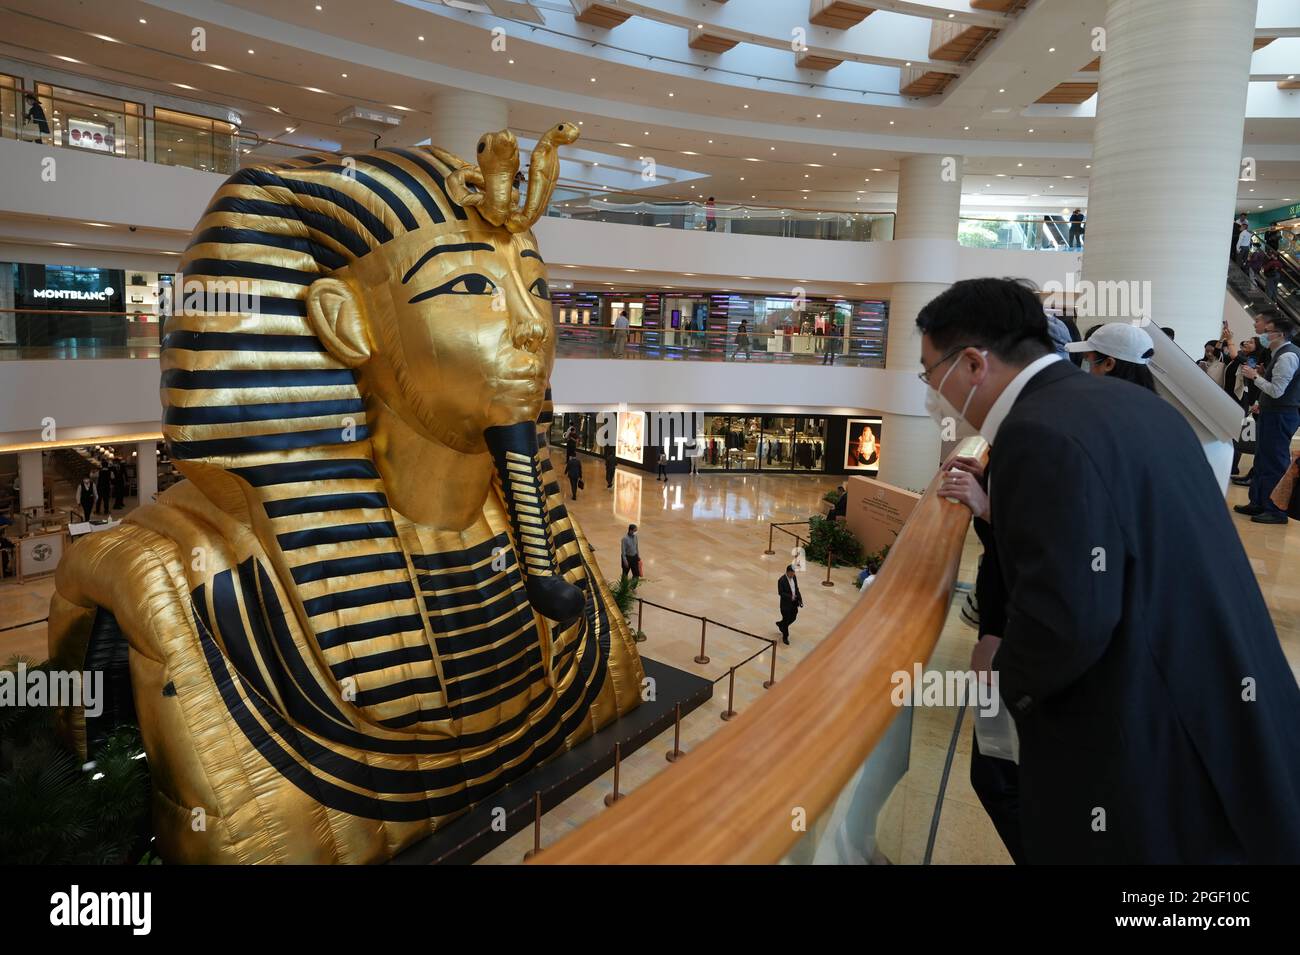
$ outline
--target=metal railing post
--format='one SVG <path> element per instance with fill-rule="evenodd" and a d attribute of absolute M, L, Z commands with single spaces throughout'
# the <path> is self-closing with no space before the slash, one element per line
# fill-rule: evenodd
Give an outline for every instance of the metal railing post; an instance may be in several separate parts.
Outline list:
<path fill-rule="evenodd" d="M 681 707 L 680 703 L 676 703 L 674 707 L 675 714 L 674 727 L 674 736 L 673 749 L 666 754 L 666 760 L 671 763 L 675 762 L 682 757 L 686 753 L 680 747 L 680 739 Z"/>
<path fill-rule="evenodd" d="M 638 643 L 645 642 L 647 638 L 644 633 L 642 624 L 643 624 L 644 598 L 638 598 L 637 632 L 634 635 L 634 641 Z"/>
<path fill-rule="evenodd" d="M 541 831 L 542 809 L 542 796 L 540 791 L 536 791 L 534 799 L 535 814 L 534 825 L 534 844 L 533 848 L 525 853 L 523 858 L 527 860 L 541 852 Z"/>
<path fill-rule="evenodd" d="M 733 718 L 737 713 L 734 709 L 734 686 L 735 668 L 734 666 L 729 669 L 729 680 L 727 708 L 721 715 L 722 720 L 727 721 Z"/>
<path fill-rule="evenodd" d="M 774 640 L 770 640 L 771 658 L 770 678 L 762 684 L 765 690 L 774 685 L 775 681 L 777 654 L 777 642 Z"/>
<path fill-rule="evenodd" d="M 828 546 L 827 557 L 827 568 L 826 579 L 822 582 L 822 586 L 827 587 L 833 587 L 834 583 L 831 579 L 831 573 L 833 566 L 833 552 Z"/>
<path fill-rule="evenodd" d="M 604 804 L 608 807 L 625 797 L 619 792 L 620 776 L 621 754 L 621 744 L 615 743 L 614 765 L 613 788 L 612 793 L 608 794 L 604 797 Z"/>
<path fill-rule="evenodd" d="M 705 649 L 707 618 L 701 618 L 701 642 L 699 655 L 694 658 L 694 662 L 701 665 L 709 663 L 710 659 L 705 653 Z"/>
<path fill-rule="evenodd" d="M 775 528 L 773 524 L 769 523 L 769 539 L 768 546 L 764 553 L 765 556 L 771 556 L 775 554 L 773 547 L 773 536 Z"/>

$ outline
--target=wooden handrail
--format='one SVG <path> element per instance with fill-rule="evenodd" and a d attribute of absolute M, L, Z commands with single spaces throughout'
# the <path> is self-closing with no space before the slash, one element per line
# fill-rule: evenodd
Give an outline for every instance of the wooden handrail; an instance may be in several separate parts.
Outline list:
<path fill-rule="evenodd" d="M 938 498 L 937 474 L 900 534 L 873 585 L 811 654 L 761 699 L 682 760 L 532 860 L 529 864 L 772 864 L 783 858 L 804 834 L 792 825 L 796 810 L 803 809 L 809 825 L 827 811 L 874 748 L 898 712 L 890 698 L 892 675 L 929 660 L 948 610 L 970 514 L 966 506 Z M 979 437 L 963 440 L 955 453 L 984 458 L 988 445 Z"/>

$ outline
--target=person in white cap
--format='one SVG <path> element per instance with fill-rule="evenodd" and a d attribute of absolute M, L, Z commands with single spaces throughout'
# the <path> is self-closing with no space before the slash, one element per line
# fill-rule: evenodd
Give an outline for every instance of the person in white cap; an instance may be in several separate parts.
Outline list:
<path fill-rule="evenodd" d="M 1154 379 L 1149 367 L 1154 348 L 1150 335 L 1141 327 L 1128 323 L 1109 323 L 1094 329 L 1086 340 L 1066 344 L 1065 351 L 1084 354 L 1082 369 L 1095 375 L 1112 377 L 1131 382 L 1154 392 L 1155 388 Z"/>

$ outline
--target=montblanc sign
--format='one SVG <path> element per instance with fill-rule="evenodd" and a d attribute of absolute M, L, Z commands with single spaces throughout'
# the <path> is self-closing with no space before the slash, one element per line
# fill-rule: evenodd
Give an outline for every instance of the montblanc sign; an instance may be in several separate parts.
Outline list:
<path fill-rule="evenodd" d="M 31 298 L 38 299 L 85 301 L 106 302 L 116 293 L 112 287 L 97 291 L 90 291 L 59 289 L 34 289 L 29 293 Z"/>

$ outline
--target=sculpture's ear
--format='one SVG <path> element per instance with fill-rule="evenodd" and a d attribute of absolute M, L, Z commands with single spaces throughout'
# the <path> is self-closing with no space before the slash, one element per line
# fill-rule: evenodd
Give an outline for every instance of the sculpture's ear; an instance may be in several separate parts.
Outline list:
<path fill-rule="evenodd" d="M 348 367 L 356 367 L 365 363 L 372 353 L 360 299 L 354 289 L 345 281 L 334 278 L 321 278 L 312 283 L 308 291 L 307 308 L 309 320 L 315 333 L 332 356 Z"/>

